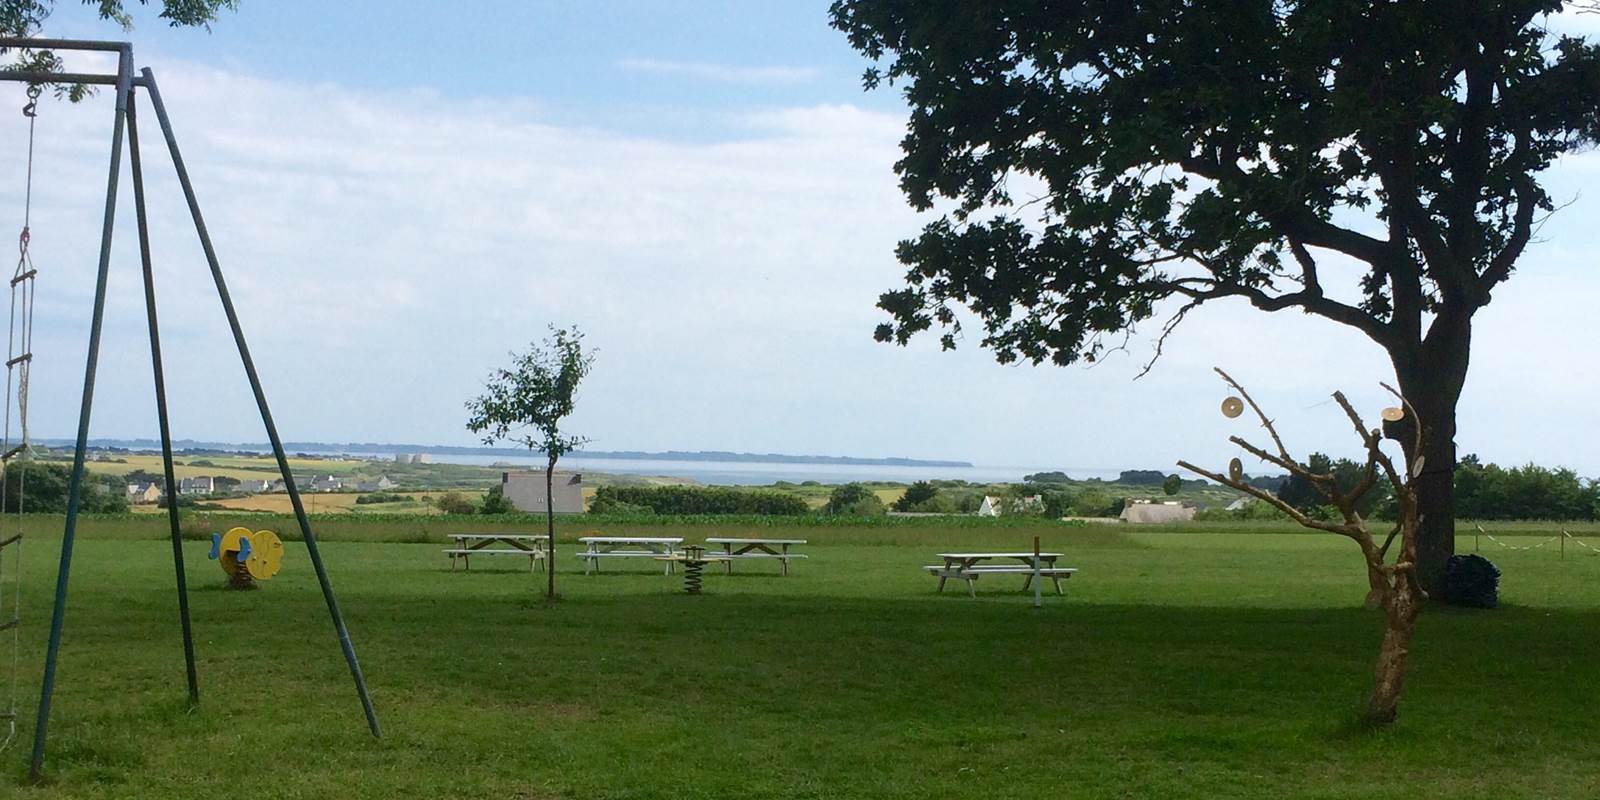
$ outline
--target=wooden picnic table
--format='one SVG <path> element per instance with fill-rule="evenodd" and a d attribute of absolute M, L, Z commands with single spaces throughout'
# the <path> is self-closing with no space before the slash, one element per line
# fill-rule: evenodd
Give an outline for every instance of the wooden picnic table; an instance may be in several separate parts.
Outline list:
<path fill-rule="evenodd" d="M 941 565 L 924 566 L 924 570 L 939 578 L 938 591 L 942 592 L 948 578 L 957 578 L 966 581 L 970 595 L 975 596 L 975 580 L 983 574 L 1025 574 L 1024 592 L 1029 588 L 1035 575 L 1051 579 L 1058 594 L 1062 594 L 1060 580 L 1075 573 L 1077 569 L 1056 567 L 1056 562 L 1062 553 L 1025 551 L 1021 552 L 995 552 L 941 553 L 937 555 L 945 562 Z M 986 562 L 1014 560 L 1020 564 L 991 564 Z"/>
<path fill-rule="evenodd" d="M 778 558 L 781 566 L 781 574 L 787 576 L 789 572 L 789 560 L 793 558 L 806 559 L 806 555 L 790 552 L 790 546 L 807 544 L 805 539 L 735 538 L 712 537 L 705 540 L 708 545 L 722 544 L 726 573 L 731 574 L 733 560 L 744 558 Z"/>
<path fill-rule="evenodd" d="M 470 572 L 470 557 L 474 555 L 505 555 L 524 556 L 530 558 L 530 573 L 537 567 L 545 566 L 546 551 L 543 546 L 548 540 L 547 535 L 534 535 L 503 533 L 453 533 L 447 535 L 455 542 L 454 547 L 442 551 L 450 558 L 451 568 L 454 572 L 457 558 L 461 560 L 466 570 Z"/>
<path fill-rule="evenodd" d="M 614 557 L 637 557 L 656 558 L 673 555 L 676 546 L 683 542 L 682 537 L 623 537 L 594 536 L 580 538 L 579 542 L 585 546 L 584 550 L 578 553 L 578 558 L 585 560 L 585 575 L 592 570 L 598 573 L 600 559 Z M 665 574 L 674 574 L 674 562 L 669 560 L 665 562 Z"/>

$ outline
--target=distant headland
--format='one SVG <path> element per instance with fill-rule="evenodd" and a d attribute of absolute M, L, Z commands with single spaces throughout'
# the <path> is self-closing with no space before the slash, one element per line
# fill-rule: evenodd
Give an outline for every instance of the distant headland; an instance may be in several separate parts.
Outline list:
<path fill-rule="evenodd" d="M 659 461 L 919 467 L 973 468 L 971 461 L 918 459 L 898 457 L 870 457 L 744 453 L 727 451 L 606 451 L 584 450 L 570 454 L 578 458 Z M 295 442 L 283 442 L 289 453 L 371 455 L 415 454 L 489 456 L 528 456 L 530 451 L 523 448 L 476 447 L 408 444 Z M 271 449 L 267 443 L 233 443 L 177 439 L 172 442 L 175 449 L 189 451 L 239 452 L 265 452 Z M 98 438 L 90 440 L 90 447 L 97 449 L 155 450 L 160 448 L 159 440 Z M 72 447 L 75 441 L 69 439 L 37 439 L 38 444 L 50 447 Z"/>

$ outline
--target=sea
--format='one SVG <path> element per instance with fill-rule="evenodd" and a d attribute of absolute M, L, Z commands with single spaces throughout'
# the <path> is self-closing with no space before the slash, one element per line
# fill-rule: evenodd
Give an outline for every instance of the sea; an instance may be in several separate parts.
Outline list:
<path fill-rule="evenodd" d="M 1025 475 L 1046 471 L 1061 471 L 1075 479 L 1116 479 L 1122 470 L 1088 468 L 973 465 L 969 467 L 941 466 L 779 463 L 747 461 L 731 462 L 688 460 L 610 458 L 591 458 L 575 455 L 561 459 L 559 470 L 575 472 L 679 478 L 710 485 L 768 485 L 781 481 L 796 483 L 813 481 L 824 484 L 840 484 L 852 482 L 912 482 L 922 480 L 963 480 L 976 483 L 1020 483 Z M 429 453 L 433 462 L 483 466 L 509 465 L 521 468 L 544 468 L 543 456 L 519 457 L 500 454 L 481 455 Z M 346 455 L 382 460 L 393 458 L 391 454 L 350 453 Z"/>

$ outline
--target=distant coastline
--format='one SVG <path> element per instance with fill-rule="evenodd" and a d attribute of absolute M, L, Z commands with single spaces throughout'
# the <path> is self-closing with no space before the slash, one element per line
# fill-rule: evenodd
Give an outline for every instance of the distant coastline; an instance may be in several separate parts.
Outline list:
<path fill-rule="evenodd" d="M 573 457 L 643 461 L 681 461 L 698 462 L 960 468 L 973 468 L 972 462 L 954 460 L 917 459 L 898 457 L 869 457 L 743 453 L 727 451 L 585 451 L 574 452 Z M 401 453 L 421 453 L 435 455 L 529 457 L 528 449 L 405 444 L 295 442 L 283 442 L 289 453 L 391 455 Z M 230 452 L 266 452 L 270 450 L 268 443 L 231 443 L 178 439 L 173 441 L 174 448 L 180 450 Z M 157 450 L 161 446 L 158 440 L 97 438 L 89 441 L 91 449 Z M 70 439 L 36 439 L 37 444 L 50 447 L 71 447 L 76 443 Z"/>

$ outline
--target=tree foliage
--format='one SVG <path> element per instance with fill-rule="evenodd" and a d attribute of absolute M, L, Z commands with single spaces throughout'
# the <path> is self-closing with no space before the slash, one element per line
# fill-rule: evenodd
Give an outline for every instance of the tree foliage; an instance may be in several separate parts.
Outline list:
<path fill-rule="evenodd" d="M 1503 468 L 1492 463 L 1483 465 L 1474 455 L 1463 458 L 1454 476 L 1458 511 L 1462 518 L 1482 520 L 1537 519 L 1564 520 L 1593 520 L 1600 516 L 1600 482 L 1582 480 L 1572 469 L 1543 467 L 1531 464 L 1519 467 Z"/>
<path fill-rule="evenodd" d="M 1195 3 L 1182 0 L 1046 2 L 1042 0 L 841 0 L 832 6 L 832 21 L 873 64 L 865 85 L 900 84 L 912 111 L 897 171 L 912 206 L 924 211 L 947 199 L 953 207 L 897 250 L 909 285 L 880 298 L 893 320 L 879 327 L 878 339 L 901 341 L 938 323 L 950 348 L 962 329 L 953 306 L 970 307 L 984 322 L 984 342 L 1004 361 L 1071 363 L 1101 355 L 1108 340 L 1155 314 L 1161 300 L 1181 298 L 1188 308 L 1220 298 L 1241 298 L 1264 310 L 1298 309 L 1356 327 L 1384 345 L 1419 344 L 1429 316 L 1449 305 L 1470 313 L 1508 276 L 1551 199 L 1535 177 L 1556 158 L 1600 139 L 1600 48 L 1579 38 L 1550 36 L 1540 21 L 1564 5 L 1554 0 L 1382 3 L 1323 0 Z M 1325 290 L 1318 259 L 1335 255 L 1366 264 L 1357 299 L 1339 300 Z"/>
<path fill-rule="evenodd" d="M 1296 472 L 1289 475 L 1277 490 L 1277 496 L 1299 511 L 1332 519 L 1338 512 L 1330 506 L 1332 499 L 1329 490 L 1336 487 L 1319 485 L 1308 478 L 1307 474 L 1332 475 L 1338 489 L 1349 494 L 1366 476 L 1366 465 L 1346 458 L 1333 459 L 1319 451 L 1310 454 L 1302 465 L 1307 472 Z M 1363 517 L 1388 516 L 1377 512 L 1391 510 L 1392 496 L 1386 484 L 1378 484 L 1356 497 L 1354 509 Z"/>
<path fill-rule="evenodd" d="M 497 484 L 489 489 L 485 495 L 478 509 L 478 513 L 487 515 L 511 513 L 516 510 L 512 503 L 504 496 L 503 485 Z"/>
<path fill-rule="evenodd" d="M 15 513 L 20 509 L 29 513 L 65 513 L 68 505 L 71 474 L 71 469 L 68 465 L 27 460 L 9 462 L 5 468 L 5 513 Z M 82 513 L 118 513 L 127 511 L 129 507 L 124 487 L 120 480 L 111 480 L 91 472 L 85 472 L 79 508 Z"/>
<path fill-rule="evenodd" d="M 826 509 L 829 514 L 853 516 L 875 516 L 884 514 L 887 510 L 881 499 L 869 488 L 859 483 L 848 483 L 836 487 L 830 494 Z"/>
<path fill-rule="evenodd" d="M 561 434 L 560 422 L 574 411 L 578 385 L 592 368 L 594 356 L 583 349 L 583 334 L 576 328 L 562 329 L 551 326 L 550 335 L 541 343 L 533 343 L 525 353 L 511 353 L 512 367 L 495 369 L 487 381 L 484 393 L 466 404 L 469 413 L 468 430 L 481 435 L 486 446 L 509 440 L 545 454 L 551 463 L 585 443 L 586 438 Z"/>
<path fill-rule="evenodd" d="M 56 0 L 0 0 L 0 36 L 31 36 L 39 31 L 56 5 Z M 173 27 L 195 26 L 209 29 L 210 24 L 218 20 L 221 10 L 237 10 L 239 0 L 162 0 L 158 17 Z M 82 0 L 83 5 L 95 7 L 100 18 L 117 24 L 125 30 L 133 29 L 134 17 L 125 0 Z M 138 0 L 138 6 L 150 6 L 149 0 Z"/>
<path fill-rule="evenodd" d="M 0 0 L 0 36 L 13 37 L 33 36 L 39 32 L 56 6 L 56 0 Z M 201 27 L 209 30 L 222 11 L 238 9 L 238 0 L 161 0 L 157 16 L 173 27 Z M 20 49 L 13 66 L 19 69 L 44 73 L 60 72 L 64 66 L 61 58 L 51 50 Z M 125 0 L 82 0 L 83 5 L 94 7 L 100 19 L 113 22 L 126 31 L 133 29 L 134 14 Z M 65 84 L 56 86 L 57 95 L 76 101 L 88 95 L 91 87 Z M 149 0 L 138 0 L 138 6 L 150 6 Z M 0 48 L 0 55 L 7 53 L 7 48 Z"/>
<path fill-rule="evenodd" d="M 449 491 L 433 499 L 433 505 L 443 513 L 455 515 L 468 515 L 477 512 L 477 506 L 461 492 Z"/>
<path fill-rule="evenodd" d="M 775 490 L 692 486 L 602 486 L 597 488 L 591 510 L 597 512 L 627 511 L 636 509 L 666 515 L 730 515 L 795 516 L 807 513 L 809 508 L 804 499 L 796 495 Z"/>
<path fill-rule="evenodd" d="M 927 481 L 917 481 L 908 486 L 904 494 L 893 503 L 894 510 L 902 512 L 910 512 L 923 511 L 933 501 L 938 497 L 940 489 Z"/>

